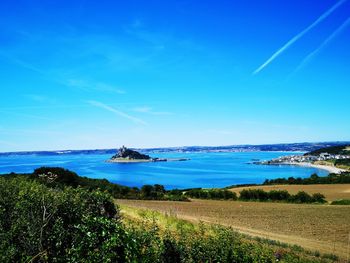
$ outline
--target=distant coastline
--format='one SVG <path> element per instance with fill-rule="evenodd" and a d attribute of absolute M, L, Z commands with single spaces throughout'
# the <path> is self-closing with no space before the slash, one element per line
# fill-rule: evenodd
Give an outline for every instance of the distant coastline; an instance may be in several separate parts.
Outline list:
<path fill-rule="evenodd" d="M 315 150 L 321 148 L 326 147 L 346 144 L 350 144 L 350 141 L 335 141 L 333 142 L 319 142 L 291 143 L 279 144 L 241 145 L 217 146 L 193 146 L 173 147 L 151 148 L 146 148 L 142 149 L 138 148 L 130 148 L 145 153 L 194 153 L 202 152 L 206 153 L 211 152 L 307 152 Z M 80 150 L 74 150 L 68 149 L 69 150 L 33 151 L 2 152 L 0 152 L 0 156 L 23 155 L 41 155 L 41 156 L 85 154 L 114 154 L 116 151 L 116 149 L 102 149 Z"/>

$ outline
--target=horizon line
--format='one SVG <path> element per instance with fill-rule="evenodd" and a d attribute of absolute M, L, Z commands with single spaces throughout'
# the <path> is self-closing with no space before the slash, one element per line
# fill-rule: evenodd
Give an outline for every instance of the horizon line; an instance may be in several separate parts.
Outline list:
<path fill-rule="evenodd" d="M 173 149 L 180 148 L 201 147 L 205 148 L 226 147 L 233 147 L 248 146 L 252 146 L 281 145 L 304 144 L 330 143 L 342 143 L 346 144 L 349 143 L 350 145 L 350 138 L 349 140 L 319 141 L 315 141 L 293 142 L 286 142 L 272 143 L 250 144 L 241 144 L 219 145 L 192 145 L 174 146 L 152 147 L 128 147 L 126 148 L 143 150 L 162 149 Z M 117 149 L 119 148 L 117 147 L 113 148 L 98 148 L 92 149 L 94 148 L 88 149 L 70 149 L 48 150 L 30 150 L 12 151 L 0 152 L 0 154 L 21 153 L 32 153 L 45 152 L 49 153 L 56 152 L 65 152 L 72 151 L 70 152 L 79 151 L 107 151 Z"/>

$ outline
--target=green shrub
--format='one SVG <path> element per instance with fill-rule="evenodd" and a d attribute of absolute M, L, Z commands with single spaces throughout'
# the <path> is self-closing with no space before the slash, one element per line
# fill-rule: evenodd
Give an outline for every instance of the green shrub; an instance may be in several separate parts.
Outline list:
<path fill-rule="evenodd" d="M 316 193 L 311 196 L 307 193 L 303 191 L 298 192 L 295 196 L 288 193 L 288 191 L 284 190 L 272 190 L 268 192 L 261 189 L 243 189 L 240 193 L 239 199 L 245 201 L 278 201 L 296 203 L 322 203 L 327 202 L 324 200 L 325 196 L 319 193 Z"/>
<path fill-rule="evenodd" d="M 35 259 L 39 261 L 50 261 L 78 259 L 94 259 L 88 252 L 97 250 L 104 254 L 112 253 L 120 248 L 120 243 L 123 239 L 118 239 L 118 243 L 113 242 L 111 234 L 105 233 L 114 233 L 122 236 L 123 232 L 119 227 L 119 211 L 114 205 L 109 195 L 98 191 L 90 192 L 80 188 L 65 188 L 61 190 L 51 189 L 37 182 L 19 178 L 8 180 L 0 177 L 0 262 L 20 262 Z"/>
<path fill-rule="evenodd" d="M 185 191 L 185 196 L 192 198 L 206 199 L 219 200 L 237 200 L 237 196 L 236 193 L 226 189 L 192 189 Z"/>
<path fill-rule="evenodd" d="M 340 199 L 342 200 L 338 200 L 332 201 L 331 205 L 350 205 L 350 199 Z"/>
<path fill-rule="evenodd" d="M 270 190 L 272 191 L 268 192 L 268 199 L 274 201 L 279 201 L 288 200 L 290 197 L 290 195 L 288 191 L 284 190 Z"/>
<path fill-rule="evenodd" d="M 299 191 L 296 195 L 292 195 L 290 198 L 290 201 L 296 203 L 310 203 L 312 202 L 312 198 L 309 194 L 304 191 Z"/>

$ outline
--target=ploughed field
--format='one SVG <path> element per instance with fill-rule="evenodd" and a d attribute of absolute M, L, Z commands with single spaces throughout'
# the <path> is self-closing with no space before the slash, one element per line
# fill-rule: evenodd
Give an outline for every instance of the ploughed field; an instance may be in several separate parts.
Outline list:
<path fill-rule="evenodd" d="M 277 190 L 287 190 L 291 194 L 295 194 L 300 191 L 304 191 L 310 194 L 316 193 L 320 193 L 324 195 L 327 201 L 332 201 L 342 199 L 350 199 L 350 184 L 315 184 L 311 185 L 271 185 L 255 186 L 243 187 L 231 188 L 230 190 L 237 193 L 237 194 L 244 189 L 263 189 L 264 191 Z"/>
<path fill-rule="evenodd" d="M 176 216 L 180 218 L 192 221 L 200 221 L 228 226 L 246 234 L 276 240 L 287 243 L 299 245 L 307 249 L 324 253 L 330 253 L 338 255 L 342 258 L 346 258 L 348 253 L 347 248 L 349 240 L 350 228 L 350 206 L 296 204 L 261 202 L 222 201 L 206 200 L 194 200 L 187 202 L 153 201 L 135 200 L 117 200 L 118 203 L 131 207 L 149 209 L 158 211 Z"/>

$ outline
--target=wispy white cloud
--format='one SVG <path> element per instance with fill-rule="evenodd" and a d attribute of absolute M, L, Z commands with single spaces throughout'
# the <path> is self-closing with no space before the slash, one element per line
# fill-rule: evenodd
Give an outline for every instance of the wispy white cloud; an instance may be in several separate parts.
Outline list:
<path fill-rule="evenodd" d="M 66 85 L 88 91 L 98 91 L 114 93 L 120 94 L 124 94 L 127 93 L 123 90 L 112 85 L 105 83 L 101 82 L 97 82 L 89 81 L 82 79 L 69 79 L 66 81 Z"/>
<path fill-rule="evenodd" d="M 272 62 L 286 50 L 302 37 L 324 20 L 329 16 L 339 7 L 347 1 L 348 0 L 341 0 L 338 2 L 329 9 L 319 17 L 311 24 L 299 33 L 296 35 L 286 43 L 279 49 L 268 59 L 253 72 L 253 75 L 257 74 L 261 71 Z"/>
<path fill-rule="evenodd" d="M 54 119 L 46 117 L 30 114 L 20 113 L 16 112 L 6 111 L 0 109 L 0 113 L 4 114 L 5 115 L 12 115 L 26 118 L 30 118 L 34 119 L 43 120 L 54 121 Z"/>
<path fill-rule="evenodd" d="M 87 101 L 87 103 L 93 106 L 101 108 L 111 112 L 119 116 L 130 120 L 138 124 L 146 125 L 148 124 L 144 121 L 140 119 L 130 115 L 124 112 L 110 106 L 100 102 L 96 101 Z"/>
<path fill-rule="evenodd" d="M 45 67 L 41 65 L 37 65 L 19 57 L 16 53 L 9 50 L 6 52 L 0 50 L 0 58 L 4 58 L 9 62 L 20 67 L 34 72 L 51 81 L 68 87 L 75 88 L 85 91 L 98 91 L 107 93 L 124 94 L 127 92 L 121 88 L 111 84 L 103 82 L 92 80 L 87 78 L 83 75 L 78 73 L 76 69 L 68 68 L 64 68 Z M 92 51 L 91 50 L 92 54 L 99 53 L 96 51 Z M 84 52 L 84 48 L 81 48 L 83 54 Z"/>
<path fill-rule="evenodd" d="M 46 72 L 32 64 L 16 57 L 17 56 L 12 55 L 8 52 L 0 51 L 0 57 L 2 57 L 4 58 L 11 63 L 17 65 L 21 67 L 37 73 L 42 74 L 46 74 Z"/>
<path fill-rule="evenodd" d="M 34 94 L 24 94 L 22 95 L 23 97 L 32 101 L 47 105 L 56 105 L 57 99 L 54 98 L 46 95 L 41 94 L 37 94 L 33 93 Z"/>
<path fill-rule="evenodd" d="M 324 48 L 339 34 L 350 25 L 350 17 L 343 23 L 330 35 L 314 50 L 306 56 L 303 60 L 298 66 L 293 73 L 296 73 L 308 63 Z"/>
<path fill-rule="evenodd" d="M 151 107 L 145 106 L 141 107 L 137 107 L 133 109 L 133 111 L 147 114 L 154 115 L 172 115 L 172 113 L 171 112 L 161 111 L 154 111 Z"/>

